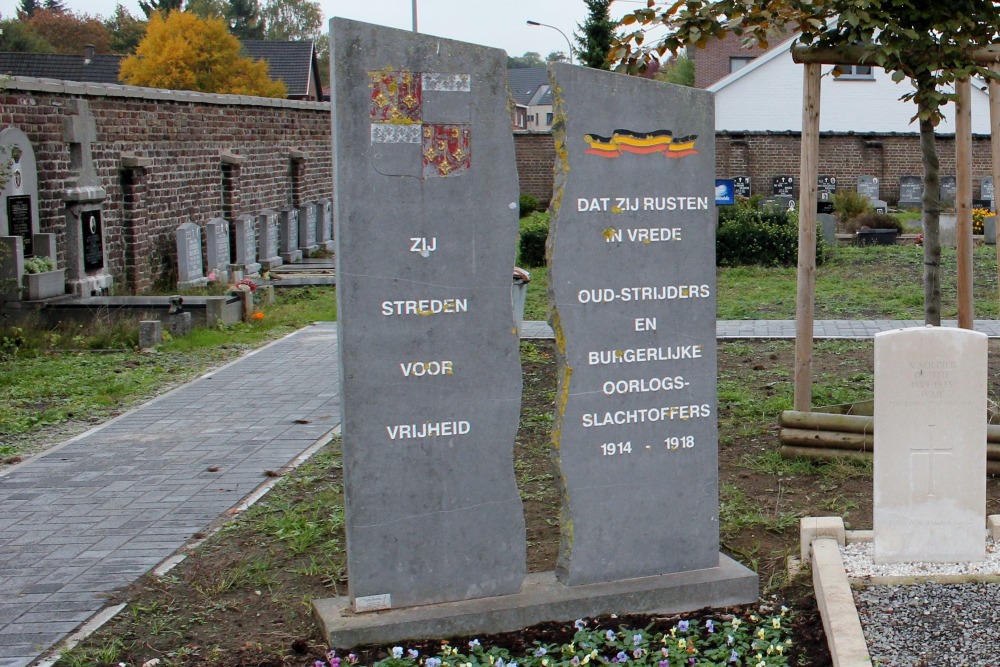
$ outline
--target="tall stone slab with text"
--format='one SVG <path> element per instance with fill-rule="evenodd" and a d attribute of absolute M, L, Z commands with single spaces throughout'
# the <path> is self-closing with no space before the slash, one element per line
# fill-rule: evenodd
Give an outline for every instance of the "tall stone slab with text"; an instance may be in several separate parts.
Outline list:
<path fill-rule="evenodd" d="M 707 92 L 579 67 L 556 65 L 550 69 L 556 98 L 555 138 L 557 154 L 554 212 L 549 234 L 551 320 L 558 345 L 560 374 L 554 430 L 562 493 L 562 540 L 556 574 L 567 585 L 590 584 L 720 567 L 717 441 L 715 227 L 713 97 Z"/>
<path fill-rule="evenodd" d="M 962 329 L 938 327 L 922 327 L 881 332 L 875 336 L 874 366 L 875 424 L 873 515 L 873 552 L 875 563 L 983 561 L 986 557 L 984 527 L 986 523 L 986 462 L 988 338 L 984 333 Z"/>
<path fill-rule="evenodd" d="M 346 525 L 350 594 L 356 612 L 518 593 L 525 575 L 525 538 L 522 508 L 513 472 L 512 451 L 518 420 L 521 379 L 510 292 L 517 233 L 518 188 L 507 102 L 503 51 L 340 19 L 331 21 L 333 76 L 333 128 L 338 320 L 342 392 Z"/>

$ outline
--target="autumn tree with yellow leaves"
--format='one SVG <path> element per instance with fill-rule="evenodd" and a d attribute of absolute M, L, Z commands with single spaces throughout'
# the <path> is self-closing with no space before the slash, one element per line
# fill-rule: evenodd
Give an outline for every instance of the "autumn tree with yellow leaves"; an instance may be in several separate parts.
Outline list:
<path fill-rule="evenodd" d="M 188 12 L 174 11 L 165 17 L 157 12 L 150 17 L 145 36 L 138 46 L 135 55 L 127 57 L 121 64 L 120 77 L 123 82 L 130 85 L 169 89 L 280 98 L 286 97 L 287 92 L 283 83 L 269 78 L 266 63 L 242 57 L 240 42 L 229 33 L 226 23 L 222 19 L 202 18 Z"/>

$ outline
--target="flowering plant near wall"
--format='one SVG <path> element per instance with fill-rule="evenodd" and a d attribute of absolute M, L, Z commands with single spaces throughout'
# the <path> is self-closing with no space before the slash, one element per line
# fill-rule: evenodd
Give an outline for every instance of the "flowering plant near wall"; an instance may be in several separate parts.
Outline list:
<path fill-rule="evenodd" d="M 789 650 L 792 645 L 789 610 L 783 606 L 776 615 L 770 608 L 761 607 L 768 614 L 750 613 L 742 617 L 725 614 L 699 621 L 679 620 L 668 631 L 651 633 L 649 628 L 634 630 L 621 627 L 616 630 L 596 621 L 581 619 L 575 622 L 575 634 L 569 644 L 536 644 L 535 650 L 517 657 L 504 648 L 483 646 L 477 638 L 469 641 L 466 646 L 453 646 L 443 641 L 437 656 L 423 656 L 415 649 L 398 646 L 390 648 L 388 656 L 374 663 L 373 667 L 581 667 L 599 665 L 615 665 L 626 667 L 781 667 L 789 665 Z M 346 667 L 360 663 L 357 655 L 351 653 L 342 659 L 332 650 L 327 656 L 327 662 L 317 660 L 313 667 Z"/>
<path fill-rule="evenodd" d="M 980 235 L 984 234 L 984 224 L 985 218 L 993 215 L 993 213 L 987 209 L 981 208 L 972 208 L 973 234 Z"/>

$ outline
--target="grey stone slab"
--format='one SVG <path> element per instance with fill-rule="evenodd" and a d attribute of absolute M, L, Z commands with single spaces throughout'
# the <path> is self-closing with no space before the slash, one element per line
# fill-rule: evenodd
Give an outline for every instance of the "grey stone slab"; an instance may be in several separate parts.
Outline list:
<path fill-rule="evenodd" d="M 257 260 L 258 245 L 257 240 L 257 221 L 253 215 L 243 215 L 237 217 L 233 224 L 233 231 L 235 263 L 243 266 L 246 275 L 252 275 L 258 273 L 260 269 L 260 264 Z"/>
<path fill-rule="evenodd" d="M 202 252 L 201 227 L 191 222 L 184 222 L 176 230 L 176 246 L 178 262 L 178 288 L 186 288 L 202 286 L 208 282 L 205 276 Z"/>
<path fill-rule="evenodd" d="M 279 240 L 278 213 L 270 209 L 266 209 L 258 215 L 257 237 L 259 246 L 258 253 L 258 259 L 262 269 L 270 269 L 282 264 L 283 260 L 279 254 Z"/>
<path fill-rule="evenodd" d="M 948 205 L 953 206 L 956 201 L 957 177 L 953 175 L 940 176 L 940 201 L 942 205 Z"/>
<path fill-rule="evenodd" d="M 873 552 L 875 563 L 983 561 L 986 555 L 983 537 L 986 515 L 987 336 L 983 333 L 955 328 L 923 327 L 878 333 L 875 337 L 875 423 L 873 518 L 874 533 Z"/>
<path fill-rule="evenodd" d="M 324 250 L 331 252 L 335 250 L 334 237 L 333 212 L 332 214 L 333 204 L 331 200 L 326 199 L 316 203 L 317 217 L 318 242 Z"/>
<path fill-rule="evenodd" d="M 505 54 L 498 50 L 335 18 L 331 23 L 336 109 L 334 115 L 335 232 L 338 262 L 338 327 L 340 334 L 346 526 L 352 597 L 359 609 L 397 607 L 514 593 L 520 589 L 525 570 L 524 519 L 511 464 L 521 384 L 510 292 L 517 229 L 518 189 L 506 102 Z M 442 91 L 437 72 L 467 85 Z"/>
<path fill-rule="evenodd" d="M 410 639 L 513 632 L 540 622 L 571 622 L 577 619 L 618 614 L 626 610 L 632 613 L 671 614 L 709 607 L 721 607 L 756 602 L 758 598 L 757 574 L 725 556 L 720 556 L 717 567 L 691 572 L 640 578 L 617 582 L 568 587 L 563 585 L 550 573 L 528 574 L 521 592 L 515 595 L 388 611 L 374 615 L 352 614 L 346 598 L 317 599 L 313 604 L 324 637 L 331 646 L 344 649 L 360 645 L 397 643 Z"/>
<path fill-rule="evenodd" d="M 299 225 L 298 234 L 299 248 L 302 252 L 304 257 L 307 257 L 314 252 L 319 249 L 318 239 L 317 216 L 317 205 L 313 202 L 308 202 L 298 209 L 298 221 Z"/>
<path fill-rule="evenodd" d="M 229 279 L 229 269 L 231 262 L 230 233 L 229 222 L 222 218 L 214 218 L 205 223 L 206 259 L 206 274 L 215 274 L 218 282 L 226 283 Z"/>
<path fill-rule="evenodd" d="M 300 260 L 303 254 L 299 246 L 299 209 L 286 208 L 279 211 L 279 254 L 284 263 L 291 263 Z"/>
<path fill-rule="evenodd" d="M 714 110 L 710 93 L 592 69 L 556 64 L 550 69 L 556 94 L 556 143 L 566 147 L 557 159 L 553 214 L 549 235 L 551 324 L 566 350 L 561 356 L 555 432 L 562 500 L 562 541 L 556 574 L 563 583 L 572 586 L 712 568 L 719 563 L 715 293 Z M 625 526 L 642 540 L 628 540 L 608 526 Z"/>
<path fill-rule="evenodd" d="M 870 175 L 862 175 L 858 177 L 857 188 L 857 192 L 866 196 L 872 200 L 876 200 L 880 199 L 880 181 L 879 177 Z"/>
<path fill-rule="evenodd" d="M 904 176 L 900 178 L 900 186 L 899 207 L 918 207 L 922 206 L 923 186 L 922 178 L 918 176 Z"/>

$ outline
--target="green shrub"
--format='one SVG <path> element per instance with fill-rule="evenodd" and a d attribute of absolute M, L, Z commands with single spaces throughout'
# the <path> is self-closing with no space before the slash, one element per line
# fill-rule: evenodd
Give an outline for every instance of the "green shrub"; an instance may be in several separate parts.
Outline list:
<path fill-rule="evenodd" d="M 719 209 L 719 223 L 716 242 L 716 261 L 719 266 L 759 265 L 770 266 L 791 266 L 797 264 L 798 248 L 798 224 L 796 215 L 783 212 L 766 212 L 753 210 L 746 207 L 728 207 Z M 817 233 L 817 250 L 816 261 L 818 266 L 825 259 L 826 249 L 821 236 Z"/>
<path fill-rule="evenodd" d="M 536 197 L 526 194 L 522 194 L 519 198 L 519 217 L 523 218 L 538 210 L 539 203 Z"/>
<path fill-rule="evenodd" d="M 832 200 L 834 207 L 834 215 L 840 223 L 845 224 L 852 219 L 869 212 L 873 212 L 871 200 L 865 195 L 852 190 L 841 190 L 836 192 L 832 196 Z"/>
<path fill-rule="evenodd" d="M 872 229 L 894 229 L 901 233 L 904 231 L 904 224 L 894 216 L 888 214 L 875 212 L 867 212 L 849 220 L 845 226 L 847 233 L 855 234 L 861 228 L 866 227 Z"/>
<path fill-rule="evenodd" d="M 529 267 L 536 267 L 545 265 L 545 248 L 549 225 L 549 213 L 535 212 L 521 219 L 520 224 L 519 249 L 519 257 L 518 262 L 520 266 Z"/>

